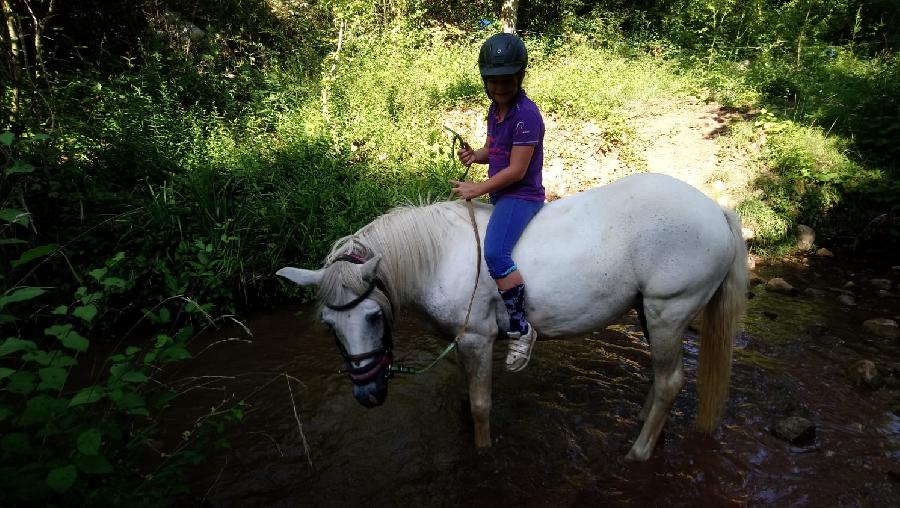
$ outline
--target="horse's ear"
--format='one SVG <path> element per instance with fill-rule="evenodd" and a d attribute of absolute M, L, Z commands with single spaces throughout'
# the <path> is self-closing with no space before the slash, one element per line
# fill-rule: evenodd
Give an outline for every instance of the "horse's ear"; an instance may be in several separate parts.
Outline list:
<path fill-rule="evenodd" d="M 308 270 L 291 267 L 286 267 L 277 271 L 276 275 L 286 278 L 301 286 L 319 285 L 323 276 L 324 270 Z"/>
<path fill-rule="evenodd" d="M 377 276 L 377 270 L 381 259 L 381 255 L 376 255 L 360 266 L 360 272 L 362 279 L 366 282 L 372 282 Z"/>

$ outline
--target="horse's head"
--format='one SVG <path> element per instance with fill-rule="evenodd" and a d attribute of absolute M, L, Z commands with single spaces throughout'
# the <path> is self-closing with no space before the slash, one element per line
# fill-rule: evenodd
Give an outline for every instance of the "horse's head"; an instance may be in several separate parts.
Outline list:
<path fill-rule="evenodd" d="M 360 404 L 369 408 L 381 405 L 387 396 L 388 383 L 393 346 L 390 327 L 393 311 L 386 289 L 378 277 L 379 255 L 367 260 L 354 255 L 339 256 L 323 270 L 307 270 L 289 267 L 280 269 L 276 274 L 286 278 L 302 286 L 318 286 L 321 305 L 321 321 L 332 330 L 339 350 L 346 363 L 346 370 L 353 384 L 353 393 Z"/>

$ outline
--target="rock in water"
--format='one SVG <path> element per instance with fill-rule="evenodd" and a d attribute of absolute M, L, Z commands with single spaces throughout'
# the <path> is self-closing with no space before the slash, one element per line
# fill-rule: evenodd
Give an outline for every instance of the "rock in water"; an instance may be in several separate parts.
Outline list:
<path fill-rule="evenodd" d="M 797 227 L 797 238 L 796 249 L 800 251 L 808 251 L 814 246 L 816 233 L 811 227 L 800 224 Z"/>
<path fill-rule="evenodd" d="M 828 249 L 826 248 L 821 248 L 816 251 L 816 255 L 819 257 L 834 257 L 834 253 Z"/>
<path fill-rule="evenodd" d="M 790 284 L 785 281 L 784 279 L 776 277 L 769 280 L 766 284 L 766 290 L 779 293 L 788 294 L 792 294 L 796 293 L 796 289 Z"/>
<path fill-rule="evenodd" d="M 866 331 L 879 336 L 893 339 L 900 338 L 900 328 L 895 320 L 884 318 L 877 318 L 867 320 L 863 323 L 863 327 Z"/>
<path fill-rule="evenodd" d="M 814 288 L 807 288 L 803 291 L 805 295 L 817 299 L 825 297 L 827 293 L 823 290 Z"/>
<path fill-rule="evenodd" d="M 870 285 L 878 289 L 888 291 L 890 290 L 892 285 L 892 281 L 888 279 L 878 278 L 874 278 L 870 280 Z"/>
<path fill-rule="evenodd" d="M 778 437 L 792 444 L 801 444 L 812 440 L 815 436 L 815 425 L 807 419 L 802 417 L 792 416 L 776 423 L 774 429 L 774 434 Z"/>
<path fill-rule="evenodd" d="M 869 360 L 859 360 L 848 367 L 847 373 L 848 377 L 853 385 L 873 389 L 878 389 L 883 385 L 884 381 L 875 364 Z"/>
<path fill-rule="evenodd" d="M 842 294 L 838 296 L 838 300 L 842 305 L 849 306 L 855 306 L 856 304 L 854 297 L 850 295 L 846 294 Z"/>

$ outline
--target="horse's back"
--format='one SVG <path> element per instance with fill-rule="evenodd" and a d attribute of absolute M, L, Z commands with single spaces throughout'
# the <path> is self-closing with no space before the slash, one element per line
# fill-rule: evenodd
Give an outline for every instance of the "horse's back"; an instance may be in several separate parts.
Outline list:
<path fill-rule="evenodd" d="M 548 335 L 562 335 L 590 329 L 612 320 L 630 307 L 639 293 L 645 297 L 662 298 L 716 286 L 724 278 L 734 254 L 733 237 L 721 207 L 698 190 L 679 180 L 660 174 L 639 174 L 547 204 L 527 228 L 514 252 L 514 258 L 529 288 L 530 310 L 540 331 Z"/>

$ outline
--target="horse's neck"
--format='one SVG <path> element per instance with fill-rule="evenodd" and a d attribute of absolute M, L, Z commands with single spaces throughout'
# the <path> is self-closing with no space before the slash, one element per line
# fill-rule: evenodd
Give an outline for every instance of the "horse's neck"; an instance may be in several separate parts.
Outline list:
<path fill-rule="evenodd" d="M 386 220 L 364 233 L 363 240 L 372 246 L 382 257 L 381 271 L 391 289 L 396 305 L 420 307 L 424 299 L 433 297 L 435 284 L 441 284 L 434 279 L 440 274 L 446 273 L 441 264 L 457 257 L 453 255 L 455 249 L 474 247 L 474 241 L 471 237 L 471 227 L 466 210 L 454 203 L 442 203 L 420 208 L 412 208 L 387 216 Z"/>

